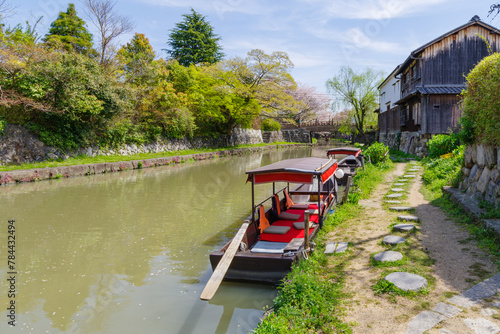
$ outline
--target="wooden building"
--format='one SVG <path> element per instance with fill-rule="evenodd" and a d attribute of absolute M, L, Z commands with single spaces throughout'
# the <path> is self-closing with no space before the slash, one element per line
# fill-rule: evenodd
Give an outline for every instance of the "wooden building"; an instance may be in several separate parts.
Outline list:
<path fill-rule="evenodd" d="M 457 128 L 461 114 L 460 109 L 460 94 L 466 87 L 465 77 L 481 60 L 492 52 L 500 52 L 500 30 L 481 21 L 478 16 L 474 16 L 469 22 L 450 31 L 413 51 L 403 63 L 397 66 L 379 87 L 380 92 L 379 127 L 379 140 L 392 147 L 422 156 L 426 154 L 426 143 L 432 135 L 446 133 Z M 394 90 L 394 85 L 400 85 L 400 96 L 395 102 L 393 94 L 389 100 L 386 95 Z"/>
<path fill-rule="evenodd" d="M 460 99 L 459 94 L 466 88 L 465 77 L 479 62 L 491 52 L 497 52 L 500 48 L 500 30 L 481 21 L 478 16 L 474 16 L 469 22 L 435 39 L 413 51 L 395 73 L 395 77 L 401 78 L 401 99 L 396 102 L 400 108 L 400 132 L 418 132 L 425 134 L 435 134 L 446 133 L 450 130 L 457 127 L 460 115 L 459 103 Z"/>
<path fill-rule="evenodd" d="M 395 73 L 399 70 L 400 66 L 397 66 L 392 72 L 379 86 L 379 100 L 380 108 L 376 111 L 378 114 L 378 119 L 379 133 L 382 138 L 390 133 L 394 133 L 400 131 L 400 107 L 395 103 L 400 100 L 401 96 L 400 78 L 395 78 Z"/>

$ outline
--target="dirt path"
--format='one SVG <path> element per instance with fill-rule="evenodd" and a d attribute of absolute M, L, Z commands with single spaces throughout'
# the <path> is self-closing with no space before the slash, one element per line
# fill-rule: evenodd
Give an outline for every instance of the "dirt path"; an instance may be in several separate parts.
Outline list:
<path fill-rule="evenodd" d="M 416 223 L 418 232 L 404 235 L 407 240 L 406 244 L 398 249 L 404 255 L 429 278 L 430 293 L 426 295 L 413 298 L 374 293 L 372 286 L 390 272 L 395 271 L 399 267 L 382 268 L 373 266 L 369 261 L 374 254 L 389 249 L 381 243 L 383 237 L 393 234 L 389 226 L 397 222 L 397 216 L 402 214 L 389 211 L 384 196 L 388 194 L 407 169 L 407 164 L 397 164 L 395 170 L 388 174 L 383 182 L 378 185 L 370 199 L 360 201 L 363 213 L 347 227 L 331 232 L 328 238 L 334 241 L 348 241 L 353 244 L 346 258 L 347 264 L 346 287 L 350 295 L 344 320 L 352 325 L 354 333 L 386 334 L 391 333 L 408 333 L 409 324 L 422 312 L 433 309 L 437 305 L 473 286 L 484 279 L 497 273 L 496 267 L 489 257 L 468 239 L 469 234 L 448 218 L 440 209 L 429 204 L 420 192 L 421 180 L 419 176 L 410 181 L 411 185 L 404 187 L 406 195 L 400 205 L 408 205 L 415 208 L 414 214 L 420 218 L 420 223 Z M 500 298 L 495 296 L 472 308 L 465 309 L 458 315 L 441 322 L 427 333 L 478 333 L 465 324 L 467 319 L 485 318 L 500 328 L 500 323 L 492 308 L 495 302 L 500 302 Z"/>

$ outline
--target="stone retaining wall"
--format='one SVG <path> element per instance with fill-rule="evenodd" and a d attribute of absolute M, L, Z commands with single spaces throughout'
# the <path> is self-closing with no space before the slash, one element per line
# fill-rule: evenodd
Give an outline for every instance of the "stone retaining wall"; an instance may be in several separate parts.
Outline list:
<path fill-rule="evenodd" d="M 466 146 L 464 154 L 464 166 L 462 170 L 464 177 L 463 181 L 459 184 L 459 189 L 465 192 L 468 197 L 475 201 L 479 201 L 484 199 L 492 203 L 500 204 L 500 148 L 491 146 L 481 145 Z"/>
<path fill-rule="evenodd" d="M 128 155 L 140 153 L 147 153 L 168 152 L 202 148 L 212 148 L 232 146 L 244 144 L 256 144 L 263 143 L 261 131 L 259 130 L 237 128 L 233 130 L 233 134 L 229 136 L 222 136 L 214 138 L 173 139 L 140 145 L 131 144 L 122 146 L 118 149 L 104 149 L 97 147 L 88 147 L 75 150 L 71 152 L 63 152 L 47 145 L 38 139 L 38 137 L 21 126 L 13 125 L 7 125 L 3 136 L 0 136 L 0 165 L 7 164 L 16 164 L 40 162 L 44 160 L 73 157 L 81 155 L 85 155 L 91 157 L 102 155 L 107 156 L 119 154 L 122 155 Z"/>
<path fill-rule="evenodd" d="M 398 133 L 388 133 L 390 134 L 380 133 L 379 136 L 379 141 L 383 143 L 393 149 L 409 153 L 417 156 L 421 158 L 427 156 L 428 151 L 427 148 L 427 142 L 432 138 L 432 134 L 422 134 L 419 132 L 400 132 Z"/>
<path fill-rule="evenodd" d="M 277 131 L 265 131 L 262 133 L 263 141 L 266 143 L 281 142 L 285 141 L 286 142 L 311 143 L 311 132 L 305 129 L 300 128 L 296 129 Z"/>
<path fill-rule="evenodd" d="M 246 154 L 250 153 L 267 151 L 277 149 L 302 147 L 305 145 L 289 144 L 283 145 L 276 145 L 217 151 L 218 152 L 202 153 L 171 157 L 167 157 L 150 159 L 107 163 L 102 163 L 81 165 L 57 167 L 44 168 L 25 170 L 17 170 L 6 172 L 0 172 L 0 185 L 12 183 L 29 182 L 51 179 L 64 178 L 75 176 L 79 176 L 108 173 L 133 169 L 137 169 L 168 165 L 180 163 L 191 160 L 197 161 L 229 156 Z"/>

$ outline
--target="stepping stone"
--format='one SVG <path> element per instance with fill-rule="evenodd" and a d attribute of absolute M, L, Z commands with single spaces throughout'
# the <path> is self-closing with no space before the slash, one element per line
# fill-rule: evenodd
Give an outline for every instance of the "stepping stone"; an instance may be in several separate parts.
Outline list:
<path fill-rule="evenodd" d="M 398 236 L 394 236 L 391 235 L 384 237 L 382 242 L 385 244 L 391 245 L 395 245 L 406 242 L 406 239 Z"/>
<path fill-rule="evenodd" d="M 491 308 L 483 308 L 485 309 L 481 309 L 481 315 L 486 316 L 492 316 L 499 313 L 495 310 Z"/>
<path fill-rule="evenodd" d="M 398 224 L 394 226 L 393 225 L 393 229 L 398 231 L 405 232 L 409 232 L 416 228 L 414 227 L 416 226 L 409 224 Z"/>
<path fill-rule="evenodd" d="M 399 204 L 403 203 L 401 201 L 393 200 L 389 200 L 385 201 L 385 203 L 392 204 Z"/>
<path fill-rule="evenodd" d="M 414 178 L 417 176 L 413 174 L 407 174 L 403 176 L 405 177 L 403 178 Z"/>
<path fill-rule="evenodd" d="M 337 247 L 335 251 L 335 253 L 342 253 L 346 251 L 348 246 L 348 242 L 339 242 Z"/>
<path fill-rule="evenodd" d="M 464 323 L 471 329 L 476 333 L 485 334 L 487 334 L 492 333 L 492 334 L 500 332 L 500 328 L 494 323 L 486 319 L 480 318 L 476 318 L 478 319 L 464 319 Z"/>
<path fill-rule="evenodd" d="M 389 210 L 396 211 L 410 211 L 415 209 L 412 207 L 402 206 L 398 206 L 396 207 L 389 207 Z"/>
<path fill-rule="evenodd" d="M 395 272 L 386 276 L 384 279 L 392 283 L 397 287 L 405 291 L 417 291 L 427 286 L 428 285 L 427 281 L 424 277 L 410 273 L 404 272 Z"/>
<path fill-rule="evenodd" d="M 408 328 L 405 334 L 422 334 L 427 331 L 431 329 L 439 323 L 447 319 L 445 316 L 431 311 L 424 311 L 420 313 L 409 323 Z"/>
<path fill-rule="evenodd" d="M 407 221 L 418 221 L 420 220 L 419 217 L 411 215 L 404 215 L 402 216 L 398 216 L 399 221 L 400 220 Z"/>
<path fill-rule="evenodd" d="M 405 183 L 395 183 L 392 185 L 397 186 L 404 186 L 407 184 Z"/>
<path fill-rule="evenodd" d="M 400 252 L 392 251 L 386 251 L 375 254 L 373 257 L 374 260 L 381 262 L 391 262 L 400 260 L 404 257 L 403 256 Z"/>
<path fill-rule="evenodd" d="M 413 168 L 408 170 L 411 172 L 416 172 L 420 171 L 420 168 Z"/>
<path fill-rule="evenodd" d="M 338 242 L 340 243 L 332 242 L 328 242 L 324 252 L 326 254 L 338 253 L 342 253 L 346 251 L 348 246 L 348 243 L 346 242 Z"/>
<path fill-rule="evenodd" d="M 388 198 L 395 198 L 402 197 L 402 194 L 400 193 L 394 193 L 396 194 L 392 194 L 385 196 Z"/>
<path fill-rule="evenodd" d="M 325 249 L 324 253 L 327 254 L 329 254 L 334 253 L 337 246 L 337 243 L 333 242 L 328 242 Z"/>
<path fill-rule="evenodd" d="M 401 188 L 392 188 L 391 191 L 396 192 L 402 192 L 405 190 Z"/>
<path fill-rule="evenodd" d="M 449 318 L 452 318 L 456 316 L 463 310 L 455 306 L 442 302 L 438 304 L 431 310 L 433 311 L 441 314 Z"/>

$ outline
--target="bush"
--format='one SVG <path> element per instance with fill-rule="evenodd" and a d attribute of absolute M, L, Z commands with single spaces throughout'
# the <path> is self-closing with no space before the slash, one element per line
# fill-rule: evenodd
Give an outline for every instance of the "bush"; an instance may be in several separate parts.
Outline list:
<path fill-rule="evenodd" d="M 473 124 L 467 124 L 467 131 L 474 129 L 474 135 L 479 143 L 500 146 L 500 127 L 498 127 L 500 120 L 500 90 L 497 88 L 500 87 L 500 54 L 496 53 L 483 59 L 467 76 L 467 90 L 463 92 L 463 116 L 469 122 Z"/>
<path fill-rule="evenodd" d="M 436 158 L 441 156 L 452 152 L 459 147 L 460 143 L 459 137 L 455 134 L 447 135 L 441 134 L 433 137 L 428 143 L 428 156 L 431 158 Z"/>
<path fill-rule="evenodd" d="M 281 129 L 281 124 L 278 122 L 272 119 L 266 118 L 267 119 L 263 119 L 261 123 L 261 127 L 262 131 L 280 131 Z"/>
<path fill-rule="evenodd" d="M 426 161 L 425 170 L 422 176 L 424 183 L 431 192 L 433 197 L 438 197 L 441 193 L 441 188 L 444 186 L 451 185 L 456 186 L 461 177 L 461 169 L 464 159 L 464 146 L 460 146 L 452 152 L 450 156 L 443 158 L 427 158 Z"/>
<path fill-rule="evenodd" d="M 387 158 L 389 150 L 389 148 L 382 143 L 376 142 L 374 143 L 373 143 L 363 152 L 365 156 L 367 156 L 370 160 L 372 164 L 378 164 L 385 161 Z"/>

